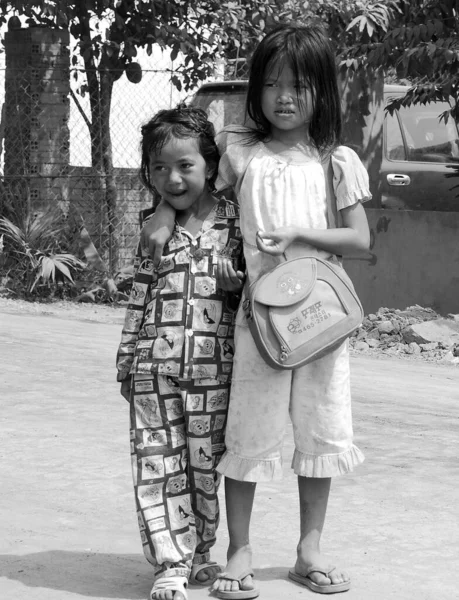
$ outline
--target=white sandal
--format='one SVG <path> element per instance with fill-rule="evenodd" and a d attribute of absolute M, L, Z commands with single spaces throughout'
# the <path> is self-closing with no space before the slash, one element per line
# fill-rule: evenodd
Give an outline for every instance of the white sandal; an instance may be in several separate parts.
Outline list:
<path fill-rule="evenodd" d="M 150 593 L 150 600 L 157 600 L 157 592 L 166 590 L 170 590 L 176 592 L 180 592 L 183 596 L 184 600 L 188 600 L 188 596 L 186 590 L 188 583 L 188 579 L 183 576 L 171 576 L 167 577 L 162 577 L 156 580 L 154 584 Z"/>

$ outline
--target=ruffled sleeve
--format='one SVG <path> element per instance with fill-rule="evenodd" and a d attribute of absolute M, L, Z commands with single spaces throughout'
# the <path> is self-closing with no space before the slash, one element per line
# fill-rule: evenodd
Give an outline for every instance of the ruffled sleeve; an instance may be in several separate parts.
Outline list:
<path fill-rule="evenodd" d="M 366 170 L 358 156 L 351 148 L 344 146 L 338 146 L 331 156 L 331 161 L 333 172 L 333 185 L 336 198 L 338 212 L 339 211 L 358 202 L 364 202 L 370 200 L 372 196 L 369 187 L 369 178 Z"/>
<path fill-rule="evenodd" d="M 220 154 L 220 160 L 218 174 L 215 185 L 217 191 L 221 191 L 230 187 L 237 190 L 238 184 L 245 172 L 248 163 L 253 153 L 254 146 L 243 142 L 249 134 L 249 130 L 243 127 L 228 126 L 216 135 L 216 141 Z"/>

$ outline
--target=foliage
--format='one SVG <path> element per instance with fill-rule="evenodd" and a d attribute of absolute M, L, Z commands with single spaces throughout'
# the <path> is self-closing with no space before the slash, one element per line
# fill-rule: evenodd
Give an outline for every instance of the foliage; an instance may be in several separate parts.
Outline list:
<path fill-rule="evenodd" d="M 133 278 L 133 266 L 127 267 L 119 271 L 113 276 L 110 272 L 110 268 L 102 258 L 96 248 L 86 227 L 82 224 L 79 233 L 79 237 L 80 245 L 84 253 L 89 272 L 88 274 L 90 279 L 85 282 L 79 282 L 80 293 L 75 299 L 80 302 L 122 302 L 128 300 Z"/>
<path fill-rule="evenodd" d="M 111 87 L 124 71 L 131 82 L 140 81 L 141 68 L 135 61 L 139 47 L 151 54 L 154 43 L 171 51 L 172 60 L 181 52 L 186 59 L 171 79 L 178 88 L 191 89 L 213 73 L 216 57 L 235 59 L 248 56 L 256 44 L 275 23 L 288 20 L 319 21 L 326 25 L 341 57 L 343 68 L 353 70 L 369 67 L 373 69 L 395 69 L 398 76 L 413 81 L 417 88 L 403 101 L 407 104 L 452 96 L 456 105 L 459 55 L 457 18 L 458 0 L 310 0 L 193 0 L 28 0 L 0 0 L 0 25 L 14 14 L 26 15 L 28 23 L 68 29 L 77 42 L 71 57 L 75 66 L 81 56 L 88 81 L 80 89 L 81 94 L 88 90 L 93 103 L 91 127 L 96 128 L 103 115 L 104 95 L 109 110 Z M 104 156 L 103 145 L 93 144 L 95 153 Z M 454 105 L 451 115 L 456 116 L 456 109 Z"/>
<path fill-rule="evenodd" d="M 139 47 L 151 54 L 154 44 L 171 51 L 172 61 L 182 52 L 185 60 L 183 65 L 178 65 L 178 74 L 173 77 L 174 84 L 189 90 L 211 75 L 215 67 L 215 58 L 246 57 L 266 32 L 279 22 L 293 20 L 306 21 L 319 21 L 327 25 L 340 51 L 346 46 L 350 38 L 365 40 L 364 31 L 371 40 L 382 30 L 386 31 L 388 23 L 399 2 L 393 1 L 367 2 L 359 0 L 221 0 L 196 0 L 192 2 L 180 0 L 43 0 L 0 0 L 0 24 L 7 22 L 12 15 L 20 14 L 26 17 L 29 25 L 35 24 L 68 29 L 76 42 L 72 55 L 72 64 L 77 65 L 80 56 L 84 63 L 86 74 L 94 73 L 100 79 L 107 78 L 115 82 L 124 72 L 132 82 L 140 81 L 139 66 L 135 61 Z M 91 91 L 89 82 L 80 91 Z M 358 25 L 359 33 L 352 31 Z"/>
<path fill-rule="evenodd" d="M 400 1 L 387 3 L 389 20 L 382 36 L 367 35 L 360 43 L 355 43 L 347 49 L 345 61 L 348 67 L 351 63 L 355 69 L 367 67 L 393 69 L 399 77 L 411 82 L 411 88 L 405 97 L 392 102 L 387 109 L 392 112 L 401 106 L 409 106 L 416 103 L 427 103 L 438 100 L 449 101 L 452 108 L 441 116 L 446 120 L 450 117 L 459 120 L 459 23 L 458 18 L 459 4 L 458 0 L 410 0 L 398 0 Z M 351 24 L 360 28 L 362 21 Z"/>
<path fill-rule="evenodd" d="M 62 252 L 60 240 L 63 236 L 65 229 L 62 212 L 58 209 L 49 211 L 45 214 L 41 213 L 34 214 L 29 211 L 15 222 L 4 216 L 0 218 L 0 233 L 3 243 L 3 250 L 0 255 L 5 271 L 9 272 L 9 277 L 25 289 L 26 294 L 32 294 L 39 284 L 48 288 L 53 284 L 60 282 L 74 284 L 74 273 L 84 267 L 84 263 L 75 256 L 67 252 Z"/>

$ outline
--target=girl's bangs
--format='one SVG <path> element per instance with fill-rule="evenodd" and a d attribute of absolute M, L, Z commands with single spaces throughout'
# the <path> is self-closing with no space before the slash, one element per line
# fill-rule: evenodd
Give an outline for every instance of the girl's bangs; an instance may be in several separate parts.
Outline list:
<path fill-rule="evenodd" d="M 284 50 L 279 50 L 281 51 L 273 52 L 267 61 L 266 66 L 264 70 L 263 76 L 265 80 L 266 80 L 275 74 L 276 77 L 279 72 L 284 64 L 288 63 L 288 59 Z"/>
<path fill-rule="evenodd" d="M 283 66 L 286 65 L 290 67 L 294 73 L 297 85 L 301 85 L 305 83 L 312 89 L 314 87 L 310 72 L 306 66 L 309 61 L 300 59 L 304 57 L 298 57 L 298 53 L 296 49 L 289 44 L 287 48 L 282 48 L 273 53 L 267 62 L 264 73 L 264 80 L 265 80 L 272 76 L 276 76 Z"/>
<path fill-rule="evenodd" d="M 173 139 L 184 139 L 191 138 L 198 139 L 199 135 L 194 131 L 183 125 L 175 123 L 176 124 L 164 124 L 155 131 L 153 138 L 148 145 L 148 153 L 154 153 L 157 155 L 161 152 L 163 147 Z"/>
<path fill-rule="evenodd" d="M 295 76 L 297 84 L 307 84 L 310 88 L 314 87 L 311 75 L 311 69 L 307 67 L 311 64 L 311 57 L 302 55 L 304 53 L 299 53 L 297 47 L 292 43 L 289 43 L 285 52 L 286 59 Z M 293 40 L 288 41 L 292 42 Z"/>
<path fill-rule="evenodd" d="M 159 155 L 164 145 L 168 143 L 171 139 L 173 137 L 172 132 L 170 127 L 160 127 L 155 131 L 153 136 L 148 145 L 148 153 L 151 154 Z"/>

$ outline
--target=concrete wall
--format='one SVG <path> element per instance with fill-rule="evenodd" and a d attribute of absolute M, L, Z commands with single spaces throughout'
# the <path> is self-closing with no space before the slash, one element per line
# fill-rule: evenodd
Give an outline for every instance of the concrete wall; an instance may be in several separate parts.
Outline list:
<path fill-rule="evenodd" d="M 397 308 L 402 309 L 415 304 L 432 308 L 441 314 L 459 313 L 459 213 L 424 211 L 399 211 L 379 209 L 366 209 L 371 231 L 371 249 L 367 256 L 360 258 L 349 258 L 345 260 L 345 267 L 353 281 L 362 302 L 366 314 L 374 312 L 381 307 Z"/>

